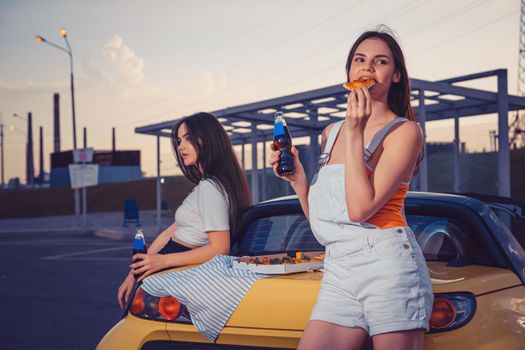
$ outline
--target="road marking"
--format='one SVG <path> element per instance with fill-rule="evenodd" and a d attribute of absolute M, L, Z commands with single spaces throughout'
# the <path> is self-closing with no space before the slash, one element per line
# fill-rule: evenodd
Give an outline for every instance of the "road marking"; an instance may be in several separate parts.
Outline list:
<path fill-rule="evenodd" d="M 74 258 L 66 258 L 54 259 L 52 260 L 71 261 L 131 261 L 131 258 L 127 258 L 107 257 L 103 257 L 99 258 L 91 257 L 82 257 L 76 258 L 72 257 Z"/>
<path fill-rule="evenodd" d="M 126 250 L 124 249 L 130 250 L 129 244 L 124 246 L 111 248 L 99 249 L 84 251 L 82 252 L 70 253 L 58 255 L 43 257 L 40 259 L 49 260 L 54 260 L 61 259 L 67 257 L 85 255 L 96 253 L 106 252 L 111 251 Z M 130 251 L 130 255 L 131 257 L 131 253 Z"/>
<path fill-rule="evenodd" d="M 114 245 L 119 243 L 114 241 L 102 242 L 85 241 L 71 240 L 65 241 L 53 242 L 46 240 L 41 240 L 39 241 L 20 241 L 0 242 L 0 246 L 8 246 L 17 245 L 24 246 L 28 245 L 33 246 L 70 246 L 74 245 L 79 246 L 77 245 L 88 246 L 109 246 Z M 131 242 L 130 245 L 131 247 Z"/>

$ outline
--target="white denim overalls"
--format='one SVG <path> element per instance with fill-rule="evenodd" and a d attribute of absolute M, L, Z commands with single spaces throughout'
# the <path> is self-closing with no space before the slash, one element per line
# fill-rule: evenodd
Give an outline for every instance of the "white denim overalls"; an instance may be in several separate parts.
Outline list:
<path fill-rule="evenodd" d="M 365 222 L 353 222 L 348 218 L 345 194 L 344 164 L 332 164 L 326 165 L 337 136 L 344 120 L 334 124 L 320 159 L 320 168 L 312 182 L 308 196 L 310 222 L 313 233 L 321 244 L 326 245 L 326 254 L 323 279 L 319 296 L 310 319 L 324 321 L 348 327 L 361 327 L 371 336 L 383 333 L 415 329 L 427 329 L 433 302 L 432 288 L 425 260 L 412 232 L 407 226 L 384 229 Z M 408 120 L 397 116 L 374 136 L 365 150 L 364 159 L 366 163 L 392 127 Z"/>

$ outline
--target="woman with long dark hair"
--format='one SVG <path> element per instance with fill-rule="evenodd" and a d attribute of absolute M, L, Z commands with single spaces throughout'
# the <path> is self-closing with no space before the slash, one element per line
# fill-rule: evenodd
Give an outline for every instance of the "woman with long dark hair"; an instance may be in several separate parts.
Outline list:
<path fill-rule="evenodd" d="M 243 210 L 249 205 L 250 200 L 246 179 L 235 155 L 231 141 L 216 117 L 208 113 L 198 113 L 180 120 L 172 128 L 172 146 L 179 166 L 186 178 L 197 185 L 179 207 L 175 214 L 175 222 L 160 234 L 151 244 L 147 254 L 135 254 L 130 272 L 118 290 L 118 299 L 120 306 L 124 308 L 128 300 L 135 281 L 133 274 L 142 274 L 139 281 L 155 272 L 173 267 L 202 263 L 220 254 L 228 255 L 230 247 L 230 243 Z"/>
<path fill-rule="evenodd" d="M 430 279 L 425 260 L 412 232 L 407 225 L 403 204 L 422 149 L 422 132 L 415 119 L 410 103 L 410 91 L 409 80 L 401 48 L 391 33 L 382 30 L 364 32 L 352 46 L 346 63 L 346 78 L 348 82 L 371 81 L 376 83 L 369 88 L 358 84 L 348 94 L 346 118 L 326 127 L 322 135 L 322 152 L 319 171 L 309 185 L 294 147 L 296 171 L 295 175 L 280 177 L 290 182 L 296 193 L 318 241 L 327 248 L 320 293 L 299 345 L 299 349 L 360 349 L 367 336 L 372 337 L 374 349 L 422 349 L 424 331 L 428 330 L 433 297 Z M 273 151 L 270 158 L 275 174 L 280 152 Z"/>

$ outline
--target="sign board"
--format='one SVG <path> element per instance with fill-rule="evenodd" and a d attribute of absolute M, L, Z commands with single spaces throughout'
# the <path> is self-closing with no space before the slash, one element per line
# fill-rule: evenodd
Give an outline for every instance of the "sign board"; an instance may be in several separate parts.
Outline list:
<path fill-rule="evenodd" d="M 69 164 L 69 171 L 71 183 L 71 188 L 75 189 L 85 187 L 94 186 L 98 184 L 98 174 L 99 166 L 96 164 Z"/>
<path fill-rule="evenodd" d="M 84 148 L 82 149 L 77 149 L 73 150 L 73 159 L 74 163 L 89 163 L 93 161 L 94 148 Z"/>

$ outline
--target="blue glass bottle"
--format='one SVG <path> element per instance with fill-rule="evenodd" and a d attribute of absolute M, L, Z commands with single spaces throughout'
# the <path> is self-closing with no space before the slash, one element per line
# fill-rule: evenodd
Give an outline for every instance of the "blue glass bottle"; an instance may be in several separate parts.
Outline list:
<path fill-rule="evenodd" d="M 275 113 L 274 118 L 274 149 L 280 151 L 280 158 L 278 162 L 278 166 L 277 171 L 279 175 L 289 175 L 294 174 L 295 170 L 294 163 L 294 157 L 291 151 L 292 143 L 292 139 L 287 126 L 283 113 L 279 111 Z"/>
<path fill-rule="evenodd" d="M 134 238 L 133 244 L 132 255 L 133 256 L 140 253 L 145 254 L 147 253 L 146 243 L 145 242 L 145 238 L 142 229 L 138 228 L 136 232 Z M 137 280 L 142 274 L 142 273 L 138 274 L 134 274 L 134 276 Z"/>

